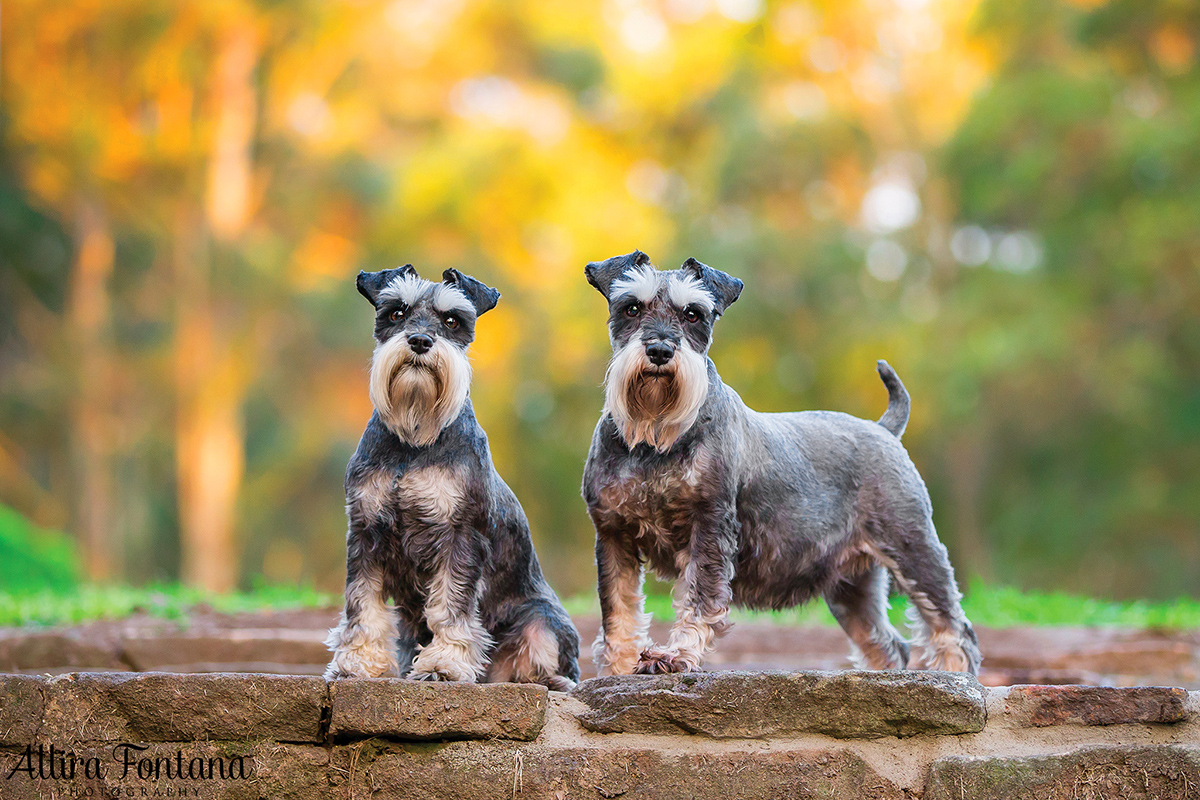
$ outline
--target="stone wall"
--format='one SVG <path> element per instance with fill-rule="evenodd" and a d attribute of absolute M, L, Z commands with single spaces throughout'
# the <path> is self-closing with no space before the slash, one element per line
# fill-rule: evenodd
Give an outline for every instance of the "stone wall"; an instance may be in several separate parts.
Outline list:
<path fill-rule="evenodd" d="M 1173 688 L 1038 686 L 984 689 L 971 677 L 947 672 L 722 672 L 672 676 L 605 678 L 586 681 L 569 695 L 527 685 L 428 684 L 386 679 L 325 682 L 317 677 L 242 674 L 80 673 L 48 677 L 0 675 L 0 799 L 92 797 L 191 797 L 239 799 L 476 798 L 852 798 L 1122 798 L 1200 799 L 1200 694 Z"/>

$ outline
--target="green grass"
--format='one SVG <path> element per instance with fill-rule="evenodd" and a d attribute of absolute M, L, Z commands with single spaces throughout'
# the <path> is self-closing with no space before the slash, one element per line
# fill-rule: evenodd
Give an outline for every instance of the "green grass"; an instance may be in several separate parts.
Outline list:
<path fill-rule="evenodd" d="M 60 532 L 40 528 L 11 508 L 0 505 L 0 585 L 11 591 L 33 591 L 46 588 L 66 592 L 79 583 L 79 561 L 74 541 Z"/>
<path fill-rule="evenodd" d="M 1188 598 L 1167 602 L 1102 600 L 1063 593 L 1028 592 L 1013 588 L 972 585 L 964 598 L 963 605 L 966 614 L 976 626 L 993 627 L 1040 626 L 1049 627 L 1113 627 L 1147 629 L 1183 629 L 1200 628 L 1200 601 Z M 732 620 L 762 622 L 784 625 L 810 625 L 833 626 L 837 624 L 822 601 L 818 600 L 801 607 L 779 611 L 753 611 L 734 609 L 731 613 Z M 670 598 L 662 595 L 647 596 L 646 609 L 657 621 L 670 621 L 673 617 Z M 571 615 L 597 615 L 600 610 L 595 596 L 576 596 L 565 602 Z M 905 597 L 893 597 L 889 615 L 894 625 L 902 626 L 908 604 Z"/>
<path fill-rule="evenodd" d="M 261 587 L 249 592 L 213 594 L 176 585 L 165 585 L 136 588 L 121 586 L 97 586 L 85 585 L 69 591 L 52 590 L 0 592 L 0 626 L 59 625 L 73 624 L 101 619 L 118 619 L 140 611 L 160 618 L 183 619 L 193 609 L 202 606 L 226 613 L 275 609 L 290 609 L 334 606 L 341 602 L 341 596 L 301 587 Z"/>
<path fill-rule="evenodd" d="M 75 590 L 0 591 L 0 626 L 66 625 L 101 619 L 117 619 L 139 611 L 161 618 L 184 619 L 191 610 L 201 606 L 228 613 L 276 609 L 331 607 L 341 603 L 341 596 L 305 588 L 275 586 L 258 588 L 252 591 L 215 595 L 171 584 L 141 588 L 118 586 L 83 586 Z M 1100 600 L 1061 593 L 1027 592 L 1011 588 L 971 585 L 963 606 L 973 624 L 990 627 L 1037 626 L 1114 627 L 1169 629 L 1200 629 L 1200 601 L 1185 598 L 1170 602 Z M 836 625 L 823 602 L 815 601 L 797 609 L 763 612 L 734 609 L 731 619 L 786 625 Z M 594 594 L 571 597 L 564 604 L 573 616 L 599 615 L 598 602 Z M 670 599 L 661 593 L 648 596 L 646 607 L 656 620 L 669 621 L 673 618 Z M 894 597 L 890 616 L 895 624 L 902 625 L 906 601 Z"/>

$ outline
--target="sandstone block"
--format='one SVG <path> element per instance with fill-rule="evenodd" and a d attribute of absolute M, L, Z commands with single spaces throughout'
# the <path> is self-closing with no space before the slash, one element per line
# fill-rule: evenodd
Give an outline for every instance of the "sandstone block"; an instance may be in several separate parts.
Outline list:
<path fill-rule="evenodd" d="M 272 740 L 286 742 L 321 742 L 321 715 L 327 687 L 319 677 L 237 674 L 103 673 L 74 673 L 45 680 L 42 737 L 63 742 L 102 741 L 163 742 L 202 740 Z"/>
<path fill-rule="evenodd" d="M 1190 800 L 1200 795 L 1200 751 L 1193 747 L 1161 745 L 1154 747 L 1102 746 L 1081 748 L 1067 754 L 1029 757 L 952 757 L 939 760 L 932 765 L 925 800 L 992 800 L 996 798 L 1027 798 L 1035 800 Z"/>
<path fill-rule="evenodd" d="M 972 676 L 960 673 L 909 671 L 841 671 L 835 672 L 694 673 L 660 676 L 611 676 L 582 682 L 572 693 L 590 708 L 578 718 L 586 729 L 606 733 L 688 733 L 720 738 L 758 738 L 815 732 L 839 738 L 864 738 L 979 732 L 986 720 L 983 689 Z"/>
<path fill-rule="evenodd" d="M 1136 723 L 1150 723 L 1171 724 L 1185 721 L 1187 717 L 1185 706 L 1187 695 L 1186 689 L 1172 687 L 1023 686 L 1016 686 L 1011 689 L 1007 699 L 1006 713 L 1017 722 L 1035 727 L 1070 724 L 1095 726 Z"/>
<path fill-rule="evenodd" d="M 490 800 L 499 797 L 516 797 L 525 800 L 588 800 L 619 797 L 623 800 L 758 800 L 765 798 L 856 800 L 899 800 L 906 795 L 854 753 L 842 751 L 671 752 L 635 747 L 591 748 L 524 746 L 513 743 L 458 743 L 439 746 L 421 745 L 378 757 L 370 768 L 369 783 L 380 796 Z"/>
<path fill-rule="evenodd" d="M 23 746 L 34 739 L 41 728 L 44 709 L 43 696 L 43 680 L 32 676 L 16 675 L 0 675 L 0 746 L 7 745 Z"/>
<path fill-rule="evenodd" d="M 336 736 L 381 736 L 409 740 L 441 740 L 494 738 L 528 740 L 535 739 L 545 723 L 548 695 L 548 689 L 541 685 L 501 683 L 491 684 L 439 683 L 380 678 L 339 680 L 330 683 L 332 711 L 330 732 Z"/>

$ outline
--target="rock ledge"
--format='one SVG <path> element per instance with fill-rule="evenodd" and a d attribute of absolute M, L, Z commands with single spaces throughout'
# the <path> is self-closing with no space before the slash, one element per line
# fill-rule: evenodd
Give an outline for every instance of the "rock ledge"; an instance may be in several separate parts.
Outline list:
<path fill-rule="evenodd" d="M 696 673 L 662 676 L 613 676 L 584 681 L 571 693 L 590 708 L 577 716 L 585 729 L 605 733 L 697 734 L 717 738 L 759 738 L 815 733 L 846 739 L 927 734 L 961 734 L 981 731 L 986 721 L 984 690 L 973 677 L 960 673 L 903 671 L 851 671 L 843 672 L 738 672 Z"/>

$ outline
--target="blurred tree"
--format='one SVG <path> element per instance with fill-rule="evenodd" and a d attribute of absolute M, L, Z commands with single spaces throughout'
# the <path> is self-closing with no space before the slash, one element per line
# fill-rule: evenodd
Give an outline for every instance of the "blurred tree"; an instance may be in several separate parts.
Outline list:
<path fill-rule="evenodd" d="M 980 393 L 977 415 L 988 420 L 992 451 L 979 508 L 989 521 L 989 538 L 1007 573 L 1034 585 L 1052 583 L 1118 595 L 1196 593 L 1200 547 L 1200 268 L 1200 76 L 1196 55 L 1200 10 L 1194 3 L 1113 1 L 1106 3 L 986 3 L 978 18 L 978 34 L 997 54 L 1000 65 L 945 152 L 945 169 L 960 207 L 959 218 L 990 230 L 994 261 L 1004 262 L 1004 230 L 1037 230 L 1045 251 L 1044 266 L 1022 280 L 1023 292 L 987 285 L 988 292 L 960 293 L 958 306 L 989 317 L 994 330 L 961 343 L 978 354 L 963 366 Z"/>
<path fill-rule="evenodd" d="M 255 73 L 258 57 L 256 21 L 246 7 L 225 8 L 216 37 L 210 104 L 214 118 L 207 168 L 203 223 L 198 223 L 185 211 L 176 229 L 175 263 L 177 432 L 176 463 L 179 485 L 179 505 L 182 560 L 181 575 L 185 583 L 218 592 L 234 589 L 238 578 L 238 554 L 234 537 L 238 493 L 244 473 L 244 435 L 242 415 L 246 383 L 245 346 L 232 340 L 233 331 L 221 330 L 221 302 L 213 297 L 211 272 L 217 249 L 234 243 L 243 235 L 251 216 L 252 148 L 258 111 Z"/>

